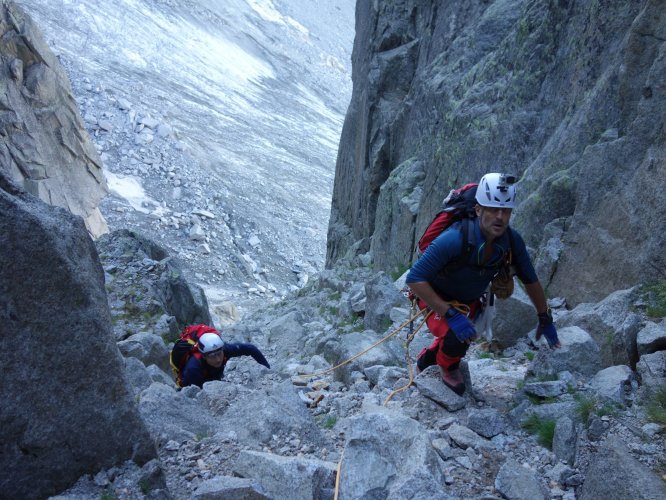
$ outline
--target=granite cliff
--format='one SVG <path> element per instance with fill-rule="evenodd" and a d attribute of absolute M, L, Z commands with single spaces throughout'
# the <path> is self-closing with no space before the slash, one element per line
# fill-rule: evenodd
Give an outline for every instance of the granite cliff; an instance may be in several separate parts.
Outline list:
<path fill-rule="evenodd" d="M 660 248 L 666 228 L 665 165 L 665 74 L 666 2 L 657 0 L 630 2 L 595 2 L 506 0 L 469 2 L 404 0 L 392 2 L 357 2 L 357 33 L 353 53 L 353 93 L 342 135 L 337 163 L 327 250 L 327 266 L 346 256 L 362 255 L 378 269 L 394 272 L 410 264 L 414 244 L 451 187 L 478 180 L 485 171 L 509 171 L 519 175 L 521 204 L 512 219 L 534 252 L 540 277 L 551 296 L 565 296 L 570 305 L 600 299 L 612 292 L 663 274 L 666 264 Z"/>
<path fill-rule="evenodd" d="M 109 230 L 98 206 L 108 189 L 102 171 L 102 163 L 84 127 L 77 103 L 72 95 L 70 82 L 62 67 L 29 17 L 12 2 L 4 0 L 0 3 L 0 131 L 0 173 L 29 192 L 49 204 L 62 207 L 83 218 L 89 232 L 96 237 Z"/>

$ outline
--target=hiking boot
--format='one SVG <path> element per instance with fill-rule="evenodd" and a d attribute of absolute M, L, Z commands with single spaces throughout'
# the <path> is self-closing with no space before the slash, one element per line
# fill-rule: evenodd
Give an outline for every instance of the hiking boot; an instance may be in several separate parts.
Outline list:
<path fill-rule="evenodd" d="M 440 367 L 441 376 L 443 383 L 457 394 L 461 396 L 464 394 L 466 388 L 464 379 L 461 370 L 458 368 L 446 370 Z"/>

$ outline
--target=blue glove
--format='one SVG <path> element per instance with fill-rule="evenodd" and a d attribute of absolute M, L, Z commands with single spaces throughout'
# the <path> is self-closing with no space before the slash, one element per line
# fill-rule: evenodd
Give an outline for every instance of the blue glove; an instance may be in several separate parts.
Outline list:
<path fill-rule="evenodd" d="M 453 308 L 450 308 L 445 315 L 446 322 L 457 338 L 460 342 L 464 342 L 476 336 L 476 330 L 472 322 L 468 318 L 457 311 Z"/>
<path fill-rule="evenodd" d="M 557 331 L 554 324 L 550 310 L 549 309 L 546 313 L 538 314 L 539 324 L 536 331 L 536 340 L 540 339 L 542 335 L 545 337 L 550 347 L 560 347 L 560 343 L 558 338 Z"/>

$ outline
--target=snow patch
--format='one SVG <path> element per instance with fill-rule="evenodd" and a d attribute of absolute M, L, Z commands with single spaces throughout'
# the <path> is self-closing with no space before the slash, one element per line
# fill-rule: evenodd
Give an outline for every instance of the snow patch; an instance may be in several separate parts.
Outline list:
<path fill-rule="evenodd" d="M 121 198 L 125 199 L 134 210 L 144 213 L 152 213 L 159 215 L 164 214 L 164 208 L 155 200 L 147 196 L 138 178 L 133 176 L 120 176 L 104 169 L 104 173 L 110 192 Z"/>

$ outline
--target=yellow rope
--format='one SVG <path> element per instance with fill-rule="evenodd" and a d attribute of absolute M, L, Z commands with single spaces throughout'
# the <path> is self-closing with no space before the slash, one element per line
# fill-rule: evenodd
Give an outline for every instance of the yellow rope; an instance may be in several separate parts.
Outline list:
<path fill-rule="evenodd" d="M 392 332 L 369 347 L 337 365 L 333 367 L 323 371 L 310 374 L 298 375 L 299 378 L 314 378 L 331 372 L 347 364 L 361 356 L 380 344 L 384 342 L 398 333 L 409 323 L 425 312 L 425 309 L 420 311 L 415 315 L 404 322 Z"/>
<path fill-rule="evenodd" d="M 405 385 L 391 392 L 382 405 L 386 406 L 393 396 L 409 388 L 413 383 L 413 370 L 411 357 L 409 351 L 409 347 L 416 334 L 423 326 L 426 322 L 428 318 L 433 312 L 431 309 L 427 314 L 417 328 L 410 334 L 405 343 L 406 357 L 409 375 L 409 382 Z M 456 301 L 452 301 L 447 303 L 463 314 L 467 315 L 470 311 L 470 307 L 466 304 Z"/>
<path fill-rule="evenodd" d="M 413 315 L 399 326 L 392 332 L 369 347 L 337 365 L 333 367 L 323 371 L 310 374 L 297 375 L 296 378 L 313 378 L 321 376 L 334 371 L 339 368 L 353 361 L 398 333 L 408 324 L 427 311 L 426 319 L 433 311 L 429 308 L 425 308 Z M 466 304 L 455 301 L 448 302 L 449 306 L 454 308 L 465 315 L 469 314 L 470 307 Z M 425 322 L 425 318 L 418 328 L 421 328 Z M 415 332 L 411 335 L 412 339 L 416 332 Z"/>
<path fill-rule="evenodd" d="M 296 377 L 308 378 L 312 378 L 329 373 L 349 363 L 395 335 L 399 332 L 408 324 L 413 321 L 425 312 L 428 311 L 419 325 L 406 339 L 406 354 L 408 365 L 410 379 L 408 384 L 400 388 L 393 391 L 387 398 L 384 403 L 384 407 L 394 395 L 408 388 L 413 382 L 413 372 L 411 364 L 411 358 L 409 354 L 409 346 L 414 337 L 426 322 L 428 318 L 433 312 L 430 308 L 424 308 L 404 322 L 392 332 L 368 348 L 337 365 L 329 369 L 312 374 L 299 375 Z M 334 500 L 338 500 L 341 475 L 341 469 L 344 452 L 344 448 L 337 466 L 335 486 Z M 468 305 L 454 301 L 448 304 L 464 314 L 468 314 L 470 310 Z M 412 308 L 414 308 L 416 301 L 412 301 Z"/>
<path fill-rule="evenodd" d="M 344 448 L 343 450 L 340 459 L 338 463 L 336 475 L 335 488 L 334 500 L 338 500 L 341 472 L 342 459 L 344 455 Z"/>
<path fill-rule="evenodd" d="M 418 332 L 423 326 L 426 322 L 428 318 L 432 313 L 430 310 L 423 319 L 419 325 L 408 337 L 405 342 L 406 356 L 409 374 L 409 382 L 405 385 L 391 392 L 382 405 L 386 406 L 393 396 L 405 390 L 412 385 L 413 381 L 413 371 L 411 357 L 409 351 L 409 347 L 412 341 Z"/>
<path fill-rule="evenodd" d="M 470 307 L 469 305 L 453 300 L 455 301 L 452 301 L 448 302 L 449 306 L 453 307 L 461 313 L 465 315 L 468 315 L 470 311 Z"/>

